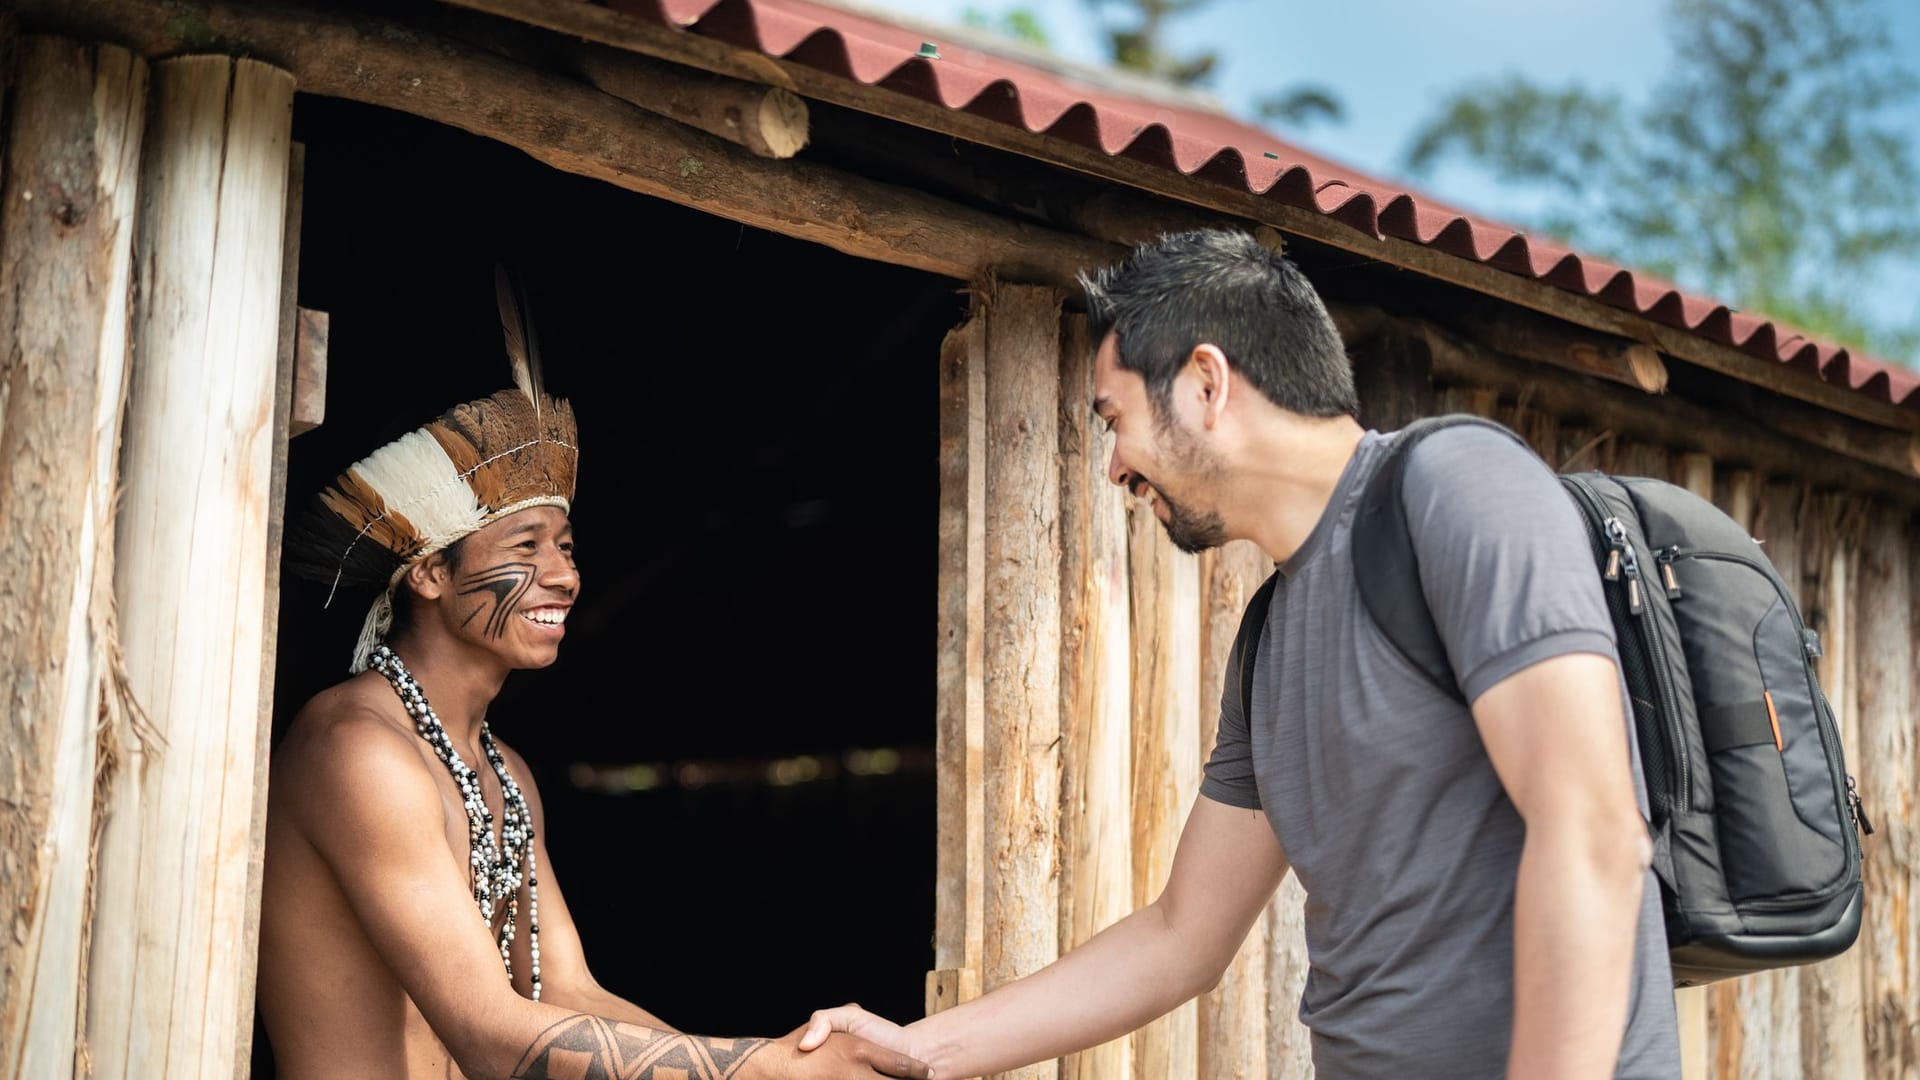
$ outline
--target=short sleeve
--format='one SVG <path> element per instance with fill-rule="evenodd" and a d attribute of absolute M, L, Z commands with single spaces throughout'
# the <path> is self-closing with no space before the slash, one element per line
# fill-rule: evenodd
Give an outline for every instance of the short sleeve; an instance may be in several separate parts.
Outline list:
<path fill-rule="evenodd" d="M 1241 701 L 1242 674 L 1240 665 L 1245 661 L 1237 646 L 1228 662 L 1220 709 L 1220 720 L 1214 748 L 1205 766 L 1200 794 L 1217 802 L 1244 809 L 1259 809 L 1260 803 L 1254 771 L 1249 726 Z"/>
<path fill-rule="evenodd" d="M 1614 634 L 1586 530 L 1560 483 L 1537 457 L 1501 432 L 1475 425 L 1437 431 L 1413 448 L 1406 463 L 1403 498 L 1426 600 L 1462 691 L 1469 702 L 1512 674 L 1557 655 L 1587 651 L 1615 657 Z"/>

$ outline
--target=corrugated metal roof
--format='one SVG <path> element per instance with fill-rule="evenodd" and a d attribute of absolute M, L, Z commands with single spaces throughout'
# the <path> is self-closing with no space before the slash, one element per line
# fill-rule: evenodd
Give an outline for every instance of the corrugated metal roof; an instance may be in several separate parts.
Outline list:
<path fill-rule="evenodd" d="M 1121 157 L 1243 189 L 1251 194 L 1324 215 L 1370 235 L 1394 237 L 1544 282 L 1796 369 L 1884 402 L 1920 410 L 1920 375 L 1816 340 L 1779 323 L 1733 310 L 1719 301 L 1684 291 L 1668 282 L 1560 247 L 1314 155 L 1243 122 L 1185 99 L 1114 90 L 1107 81 L 1076 75 L 1071 66 L 1025 62 L 951 41 L 936 41 L 937 59 L 922 55 L 925 32 L 873 15 L 801 0 L 610 0 L 616 10 L 867 84 Z"/>

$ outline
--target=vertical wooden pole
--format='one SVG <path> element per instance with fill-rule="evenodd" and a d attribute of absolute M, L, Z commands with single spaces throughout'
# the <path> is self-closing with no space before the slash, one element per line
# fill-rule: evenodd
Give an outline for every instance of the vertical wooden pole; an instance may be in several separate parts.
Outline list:
<path fill-rule="evenodd" d="M 1105 478 L 1112 437 L 1091 421 L 1092 346 L 1086 339 L 1084 318 L 1070 317 L 1064 326 L 1060 409 L 1063 645 L 1061 678 L 1062 776 L 1061 849 L 1064 854 L 1060 923 L 1062 952 L 1072 949 L 1131 912 L 1130 677 L 1129 587 L 1124 493 Z M 1062 1080 L 1097 1080 L 1126 1076 L 1131 1070 L 1129 1041 L 1124 1037 L 1062 1060 Z"/>
<path fill-rule="evenodd" d="M 0 1076 L 61 1076 L 81 1071 L 83 993 L 98 716 L 111 671 L 110 621 L 115 457 L 126 390 L 127 312 L 137 171 L 146 100 L 147 65 L 123 49 L 31 36 L 17 42 L 0 197 L 0 669 L 5 703 L 0 718 L 0 886 Z"/>
<path fill-rule="evenodd" d="M 1820 575 L 1810 605 L 1826 646 L 1818 676 L 1839 720 L 1844 755 L 1849 762 L 1860 762 L 1857 720 L 1855 670 L 1857 662 L 1854 631 L 1857 551 L 1853 507 L 1845 496 L 1827 495 L 1803 501 L 1802 519 L 1815 535 L 1802 551 Z M 1858 946 L 1837 958 L 1802 969 L 1802 1074 L 1811 1077 L 1867 1077 L 1862 996 L 1861 950 Z"/>
<path fill-rule="evenodd" d="M 927 1009 L 932 1012 L 978 995 L 983 943 L 984 682 L 983 628 L 985 539 L 986 321 L 977 317 L 947 335 L 941 346 L 939 419 L 938 642 L 936 690 L 936 782 L 937 854 L 935 970 L 929 977 Z"/>
<path fill-rule="evenodd" d="M 1796 967 L 1768 973 L 1758 979 L 1741 979 L 1742 1010 L 1750 1019 L 1743 1024 L 1747 1044 L 1740 1049 L 1739 1076 L 1793 1080 L 1801 1075 L 1801 1000 L 1802 970 Z M 1760 488 L 1755 502 L 1752 532 L 1762 543 L 1762 550 L 1779 571 L 1797 605 L 1806 613 L 1808 609 L 1800 519 L 1805 499 L 1800 485 L 1778 482 Z M 1755 1032 L 1765 1032 L 1764 1038 L 1755 1037 Z"/>
<path fill-rule="evenodd" d="M 1132 748 L 1133 906 L 1151 904 L 1166 884 L 1178 838 L 1199 786 L 1200 682 L 1199 561 L 1176 550 L 1147 505 L 1136 500 L 1127 507 L 1132 574 L 1133 688 Z M 1134 1075 L 1139 1080 L 1192 1080 L 1197 1070 L 1197 1010 L 1191 1001 L 1132 1034 Z"/>
<path fill-rule="evenodd" d="M 97 1076 L 200 1077 L 234 1073 L 245 932 L 259 709 L 274 427 L 276 355 L 293 81 L 287 73 L 253 61 L 198 55 L 154 64 L 154 107 L 144 146 L 135 257 L 134 363 L 122 464 L 124 495 L 118 530 L 116 585 L 129 685 L 165 744 L 134 749 L 117 786 L 101 855 L 89 1029 Z"/>
<path fill-rule="evenodd" d="M 987 302 L 985 499 L 984 694 L 985 861 L 983 987 L 986 991 L 1043 967 L 1058 957 L 1060 916 L 1057 817 L 1059 809 L 1060 503 L 1058 444 L 1060 299 L 1047 287 L 999 286 Z M 1026 1080 L 1056 1077 L 1058 1062 L 1049 1062 L 1004 1074 Z"/>
<path fill-rule="evenodd" d="M 1268 1051 L 1267 1070 L 1269 1080 L 1310 1080 L 1313 1074 L 1310 1033 L 1297 1016 L 1308 972 L 1308 963 L 1304 932 L 1305 892 L 1294 873 L 1289 872 L 1268 907 L 1269 947 L 1267 966 L 1268 992 Z"/>
<path fill-rule="evenodd" d="M 1715 1050 L 1710 1023 L 1712 987 L 1693 987 L 1675 991 L 1681 1044 L 1683 1077 L 1687 1080 L 1704 1080 L 1711 1076 Z M 1674 482 L 1703 498 L 1712 499 L 1713 465 L 1710 456 L 1694 453 L 1671 454 L 1663 465 L 1659 460 L 1664 454 L 1661 450 L 1641 444 L 1630 444 L 1623 470 L 1635 475 L 1663 477 L 1671 470 Z"/>
<path fill-rule="evenodd" d="M 1267 957 L 1270 946 L 1266 916 L 1255 925 L 1216 987 L 1200 996 L 1197 1015 L 1198 1075 L 1204 1080 L 1264 1080 L 1267 1075 Z M 1201 556 L 1204 609 L 1202 615 L 1202 658 L 1199 753 L 1203 762 L 1211 753 L 1217 738 L 1220 702 L 1225 694 L 1237 692 L 1237 686 L 1227 686 L 1227 670 L 1232 646 L 1246 603 L 1274 568 L 1271 561 L 1254 543 L 1239 541 Z"/>
<path fill-rule="evenodd" d="M 1849 769 L 1857 775 L 1862 798 L 1878 828 L 1864 864 L 1867 903 L 1858 952 L 1864 969 L 1864 1022 L 1868 1071 L 1875 1076 L 1910 1076 L 1917 1068 L 1915 1039 L 1920 1039 L 1920 973 L 1914 970 L 1916 944 L 1910 884 L 1917 870 L 1914 846 L 1915 745 L 1912 654 L 1909 513 L 1889 507 L 1875 507 L 1868 518 L 1858 558 L 1855 715 L 1861 756 L 1848 758 Z"/>
<path fill-rule="evenodd" d="M 297 302 L 300 239 L 304 186 L 304 146 L 291 145 L 282 264 L 275 385 L 271 475 L 268 500 L 267 549 L 259 715 L 254 748 L 254 801 L 249 833 L 249 855 L 242 952 L 246 960 L 239 993 L 235 1060 L 236 1080 L 246 1080 L 250 1072 L 265 837 L 279 609 L 280 573 L 295 373 L 296 343 L 301 315 Z"/>
<path fill-rule="evenodd" d="M 1765 1068 L 1774 1034 L 1770 1029 L 1777 973 L 1770 972 L 1719 981 L 1708 989 L 1708 1035 L 1711 1075 L 1720 1080 L 1745 1080 L 1750 1077 L 1772 1076 Z M 1721 471 L 1711 479 L 1712 501 L 1744 529 L 1753 533 L 1758 505 L 1757 479 L 1751 471 Z M 1687 486 L 1699 493 L 1699 476 Z"/>

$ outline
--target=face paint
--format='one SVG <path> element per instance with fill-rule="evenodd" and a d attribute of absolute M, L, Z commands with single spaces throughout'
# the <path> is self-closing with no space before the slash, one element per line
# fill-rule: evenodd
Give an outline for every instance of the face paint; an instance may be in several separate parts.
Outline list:
<path fill-rule="evenodd" d="M 492 608 L 484 625 L 484 631 L 490 639 L 502 636 L 508 621 L 519 601 L 530 587 L 535 577 L 536 565 L 528 562 L 508 562 L 479 570 L 464 576 L 456 582 L 457 595 L 462 598 L 473 596 L 478 597 L 473 608 L 462 622 L 462 626 L 469 624 L 491 604 Z"/>

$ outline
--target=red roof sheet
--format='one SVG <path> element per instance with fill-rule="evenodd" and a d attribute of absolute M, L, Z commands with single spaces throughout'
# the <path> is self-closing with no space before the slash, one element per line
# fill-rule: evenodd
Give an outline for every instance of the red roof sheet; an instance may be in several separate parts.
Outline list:
<path fill-rule="evenodd" d="M 1558 247 L 1313 155 L 1255 127 L 1216 112 L 1093 87 L 1037 66 L 948 42 L 938 42 L 938 59 L 921 57 L 922 33 L 873 17 L 803 0 L 610 0 L 615 10 L 827 72 L 1122 157 L 1210 180 L 1335 219 L 1370 235 L 1396 237 L 1538 280 L 1785 365 L 1884 402 L 1920 410 L 1920 377 L 1911 371 L 1812 340 L 1785 325 L 1737 311 L 1653 277 Z"/>

